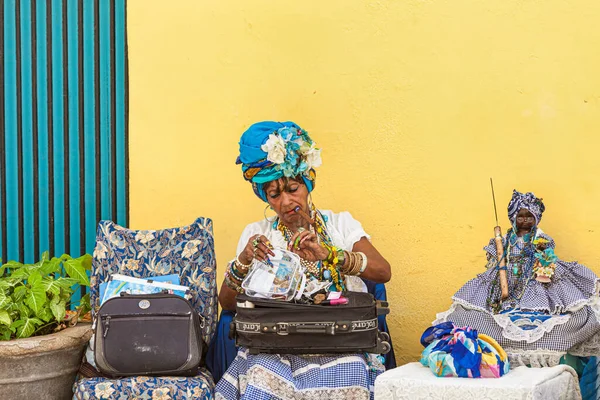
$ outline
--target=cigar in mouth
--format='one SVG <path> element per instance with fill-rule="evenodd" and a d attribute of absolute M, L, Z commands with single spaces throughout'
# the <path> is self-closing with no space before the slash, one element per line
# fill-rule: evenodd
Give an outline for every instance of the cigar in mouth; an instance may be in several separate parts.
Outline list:
<path fill-rule="evenodd" d="M 306 213 L 302 210 L 300 206 L 297 206 L 294 210 L 294 211 L 306 220 L 310 225 L 314 225 L 315 223 L 313 219 Z"/>

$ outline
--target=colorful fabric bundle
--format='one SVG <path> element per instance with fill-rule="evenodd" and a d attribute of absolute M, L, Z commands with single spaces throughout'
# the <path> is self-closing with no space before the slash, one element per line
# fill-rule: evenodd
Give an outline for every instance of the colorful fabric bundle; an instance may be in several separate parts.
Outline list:
<path fill-rule="evenodd" d="M 506 353 L 494 339 L 483 334 L 478 335 L 477 331 L 469 327 L 457 327 L 451 322 L 446 322 L 427 328 L 421 338 L 421 344 L 426 347 L 422 353 L 420 361 L 424 366 L 428 366 L 436 376 L 443 377 L 496 378 L 500 377 L 507 373 L 510 367 Z"/>

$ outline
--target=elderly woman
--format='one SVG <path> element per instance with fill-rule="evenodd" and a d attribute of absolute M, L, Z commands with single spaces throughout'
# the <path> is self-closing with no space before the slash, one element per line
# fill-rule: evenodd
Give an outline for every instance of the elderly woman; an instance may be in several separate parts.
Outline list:
<path fill-rule="evenodd" d="M 454 302 L 449 311 L 438 315 L 436 323 L 451 321 L 460 326 L 468 325 L 494 338 L 508 353 L 519 357 L 511 359 L 520 363 L 539 365 L 556 364 L 564 354 L 574 346 L 584 342 L 600 331 L 598 315 L 598 278 L 592 271 L 576 262 L 561 261 L 554 253 L 555 243 L 539 226 L 545 207 L 541 199 L 530 193 L 521 193 L 515 190 L 508 206 L 508 215 L 512 225 L 503 239 L 506 267 L 499 267 L 496 246 L 493 238 L 485 248 L 488 260 L 488 270 L 465 284 L 453 297 Z M 501 293 L 499 269 L 506 269 L 509 296 L 503 300 Z"/>
<path fill-rule="evenodd" d="M 242 291 L 241 284 L 254 259 L 266 260 L 274 247 L 289 249 L 300 256 L 308 278 L 330 281 L 334 290 L 367 291 L 361 278 L 377 282 L 388 282 L 391 276 L 390 265 L 370 242 L 369 237 L 360 224 L 347 212 L 338 213 L 317 209 L 311 200 L 310 194 L 315 186 L 315 168 L 321 164 L 320 151 L 306 132 L 293 122 L 266 122 L 255 123 L 241 136 L 238 163 L 242 165 L 243 177 L 251 183 L 255 194 L 266 203 L 265 214 L 269 207 L 276 213 L 276 217 L 249 224 L 242 233 L 238 245 L 235 259 L 229 263 L 219 297 L 220 305 L 227 310 L 235 309 L 235 295 Z M 384 369 L 376 356 L 364 354 L 309 356 L 265 354 L 252 355 L 241 347 L 236 358 L 216 387 L 216 399 L 267 399 L 328 398 L 367 399 L 371 397 L 375 377 Z"/>

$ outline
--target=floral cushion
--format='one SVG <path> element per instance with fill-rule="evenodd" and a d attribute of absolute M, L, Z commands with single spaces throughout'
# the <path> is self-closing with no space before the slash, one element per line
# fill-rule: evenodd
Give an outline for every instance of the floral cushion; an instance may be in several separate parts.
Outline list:
<path fill-rule="evenodd" d="M 99 377 L 80 380 L 74 384 L 74 399 L 81 400 L 100 399 L 123 400 L 131 399 L 148 400 L 212 399 L 214 383 L 208 371 L 202 369 L 197 377 L 149 377 L 141 376 L 118 379 L 111 379 Z"/>
<path fill-rule="evenodd" d="M 206 344 L 210 343 L 216 329 L 217 311 L 216 263 L 212 225 L 212 221 L 207 218 L 198 218 L 194 223 L 183 227 L 158 230 L 130 230 L 117 225 L 111 221 L 101 221 L 98 227 L 93 258 L 90 292 L 90 299 L 94 315 L 99 307 L 99 284 L 108 281 L 110 275 L 117 273 L 140 278 L 159 275 L 176 274 L 180 275 L 180 284 L 190 287 L 192 305 L 204 318 L 202 336 Z M 211 399 L 214 387 L 213 379 L 207 369 L 202 369 L 197 377 L 149 377 L 141 376 L 118 379 L 96 378 L 81 379 L 74 384 L 74 399 L 151 399 L 155 400 L 178 399 Z"/>
<path fill-rule="evenodd" d="M 204 317 L 203 338 L 206 344 L 210 343 L 216 329 L 217 311 L 216 263 L 212 225 L 212 221 L 207 218 L 199 218 L 188 226 L 158 230 L 130 230 L 122 227 L 111 221 L 101 221 L 98 226 L 93 260 L 90 293 L 90 299 L 94 312 L 99 308 L 99 284 L 108 280 L 111 275 L 116 273 L 141 278 L 159 275 L 178 274 L 181 280 L 180 284 L 189 287 L 192 295 L 191 304 Z"/>

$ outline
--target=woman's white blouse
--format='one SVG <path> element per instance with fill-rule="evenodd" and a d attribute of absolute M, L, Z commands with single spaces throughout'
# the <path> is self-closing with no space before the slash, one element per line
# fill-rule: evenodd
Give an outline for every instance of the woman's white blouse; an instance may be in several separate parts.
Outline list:
<path fill-rule="evenodd" d="M 326 221 L 326 227 L 334 245 L 347 251 L 352 251 L 354 244 L 364 237 L 370 240 L 370 236 L 366 233 L 359 222 L 353 218 L 349 212 L 334 213 L 329 210 L 319 210 Z M 266 236 L 275 248 L 276 247 L 287 249 L 287 243 L 282 233 L 278 230 L 273 228 L 273 223 L 264 219 L 247 225 L 241 235 L 237 248 L 236 255 L 239 255 L 245 248 L 249 240 L 253 235 L 260 234 Z M 351 291 L 366 292 L 367 288 L 362 279 L 356 276 L 346 276 L 346 281 L 347 289 Z"/>

